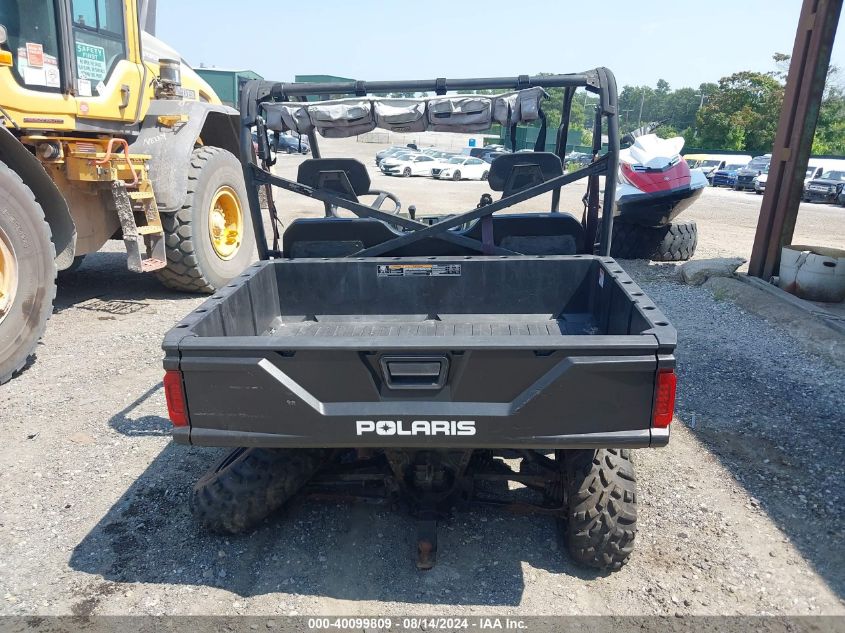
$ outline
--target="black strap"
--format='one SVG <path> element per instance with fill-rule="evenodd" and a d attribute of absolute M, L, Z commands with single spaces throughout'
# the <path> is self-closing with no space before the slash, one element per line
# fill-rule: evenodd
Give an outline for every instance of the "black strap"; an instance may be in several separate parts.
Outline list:
<path fill-rule="evenodd" d="M 436 78 L 435 83 L 435 92 L 438 96 L 445 95 L 447 91 L 446 84 L 446 78 Z"/>
<path fill-rule="evenodd" d="M 482 248 L 483 255 L 492 255 L 495 247 L 492 215 L 487 215 L 481 218 Z M 485 193 L 482 196 L 477 208 L 481 208 L 489 205 L 493 203 L 492 196 Z"/>
<path fill-rule="evenodd" d="M 538 109 L 539 116 L 541 120 L 541 126 L 535 143 L 534 150 L 536 152 L 545 152 L 547 129 L 547 118 L 541 106 Z"/>
<path fill-rule="evenodd" d="M 362 97 L 367 95 L 367 90 L 364 81 L 355 81 L 355 93 L 357 97 Z"/>
<path fill-rule="evenodd" d="M 510 133 L 511 151 L 516 153 L 516 141 L 517 123 L 515 122 L 511 124 Z"/>

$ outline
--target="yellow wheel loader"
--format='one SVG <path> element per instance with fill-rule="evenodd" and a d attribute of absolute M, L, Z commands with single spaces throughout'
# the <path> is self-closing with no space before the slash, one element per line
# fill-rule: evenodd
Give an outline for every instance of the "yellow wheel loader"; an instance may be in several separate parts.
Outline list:
<path fill-rule="evenodd" d="M 155 0 L 0 0 L 0 383 L 7 381 L 27 363 L 52 311 L 57 271 L 72 269 L 111 238 L 125 241 L 128 269 L 141 273 L 152 272 L 168 287 L 184 291 L 211 292 L 224 285 L 253 260 L 255 245 L 239 156 L 238 111 L 223 105 L 210 87 L 180 59 L 178 53 L 154 37 Z"/>

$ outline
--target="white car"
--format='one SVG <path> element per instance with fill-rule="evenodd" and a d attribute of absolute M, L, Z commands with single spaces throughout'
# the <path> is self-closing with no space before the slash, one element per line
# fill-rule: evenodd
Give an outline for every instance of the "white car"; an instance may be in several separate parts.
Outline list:
<path fill-rule="evenodd" d="M 463 180 L 463 179 L 478 180 L 486 180 L 489 173 L 490 164 L 479 158 L 467 156 L 455 156 L 442 163 L 440 163 L 432 169 L 431 175 L 435 178 L 440 179 Z"/>
<path fill-rule="evenodd" d="M 405 177 L 416 176 L 427 176 L 431 175 L 433 166 L 438 162 L 430 156 L 423 154 L 400 154 L 395 156 L 382 160 L 380 167 L 382 172 L 387 175 L 401 176 Z"/>

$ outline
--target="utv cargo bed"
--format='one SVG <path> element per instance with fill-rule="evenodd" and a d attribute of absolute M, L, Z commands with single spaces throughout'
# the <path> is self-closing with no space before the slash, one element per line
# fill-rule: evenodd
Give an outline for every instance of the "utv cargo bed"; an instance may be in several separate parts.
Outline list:
<path fill-rule="evenodd" d="M 565 256 L 384 258 L 275 260 L 257 264 L 194 311 L 168 334 L 164 344 L 167 368 L 181 372 L 190 424 L 176 428 L 176 441 L 201 445 L 285 447 L 393 447 L 555 448 L 665 445 L 669 429 L 653 425 L 655 386 L 660 369 L 672 370 L 676 334 L 663 315 L 612 259 L 586 255 Z"/>

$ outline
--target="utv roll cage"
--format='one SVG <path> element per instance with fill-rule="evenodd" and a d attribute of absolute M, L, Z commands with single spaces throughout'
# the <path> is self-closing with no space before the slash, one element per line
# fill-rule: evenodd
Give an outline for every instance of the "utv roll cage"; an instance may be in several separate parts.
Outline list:
<path fill-rule="evenodd" d="M 604 67 L 574 74 L 491 78 L 325 83 L 293 83 L 253 80 L 244 84 L 240 99 L 241 125 L 240 135 L 241 155 L 250 211 L 260 259 L 280 258 L 284 254 L 279 248 L 275 209 L 271 185 L 324 202 L 328 216 L 331 208 L 343 208 L 362 218 L 379 220 L 399 230 L 385 240 L 344 255 L 358 257 L 394 255 L 423 240 L 445 241 L 466 251 L 489 255 L 520 255 L 517 251 L 491 243 L 491 229 L 486 224 L 494 213 L 552 191 L 551 214 L 558 214 L 561 186 L 586 178 L 588 182 L 583 216 L 580 222 L 583 229 L 582 253 L 609 256 L 619 150 L 616 83 L 612 72 Z M 271 155 L 266 122 L 262 116 L 262 104 L 277 102 L 307 102 L 307 97 L 330 94 L 362 97 L 379 93 L 422 92 L 441 96 L 453 91 L 501 89 L 522 90 L 536 87 L 564 89 L 560 124 L 556 132 L 554 154 L 543 152 L 545 123 L 534 153 L 524 152 L 494 159 L 490 173 L 491 187 L 504 193 L 496 202 L 489 198 L 476 208 L 444 217 L 442 221 L 432 224 L 379 210 L 384 198 L 381 194 L 373 207 L 358 203 L 350 181 L 354 177 L 340 161 L 328 166 L 344 186 L 325 186 L 326 180 L 317 178 L 290 180 L 271 173 L 270 168 L 275 161 Z M 566 175 L 562 169 L 570 121 L 572 100 L 578 87 L 600 96 L 593 123 L 592 148 L 593 160 L 589 165 Z M 267 192 L 274 235 L 272 248 L 268 246 L 259 199 L 261 186 Z M 316 132 L 312 129 L 307 132 L 313 159 L 322 160 Z M 478 220 L 482 227 L 481 240 L 460 229 Z M 600 155 L 604 130 L 607 141 L 607 153 Z M 602 201 L 599 183 L 600 174 L 606 177 Z M 253 146 L 253 128 L 257 134 L 257 156 Z M 547 167 L 558 161 L 557 169 Z M 599 209 L 603 220 L 599 224 Z"/>

